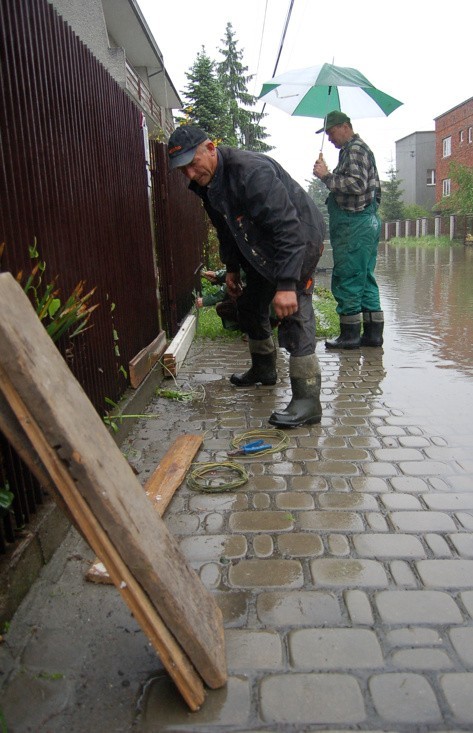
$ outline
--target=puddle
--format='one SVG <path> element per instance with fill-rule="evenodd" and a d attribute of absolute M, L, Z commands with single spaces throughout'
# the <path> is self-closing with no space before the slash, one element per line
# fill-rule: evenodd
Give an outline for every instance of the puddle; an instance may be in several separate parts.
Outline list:
<path fill-rule="evenodd" d="M 416 247 L 395 247 L 386 243 L 380 245 L 376 272 L 385 316 L 385 343 L 382 350 L 366 349 L 356 353 L 360 371 L 364 360 L 378 354 L 384 372 L 380 379 L 380 393 L 389 405 L 408 410 L 411 415 L 419 418 L 419 423 L 439 434 L 454 432 L 458 434 L 471 432 L 473 401 L 473 249 L 459 245 L 432 248 Z M 330 272 L 318 274 L 317 283 L 330 288 Z"/>

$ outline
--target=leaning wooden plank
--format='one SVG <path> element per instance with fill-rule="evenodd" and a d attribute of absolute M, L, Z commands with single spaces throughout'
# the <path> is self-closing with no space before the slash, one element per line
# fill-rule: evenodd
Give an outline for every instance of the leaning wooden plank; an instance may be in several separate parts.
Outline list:
<path fill-rule="evenodd" d="M 114 582 L 134 616 L 152 643 L 173 680 L 191 709 L 198 710 L 205 699 L 205 694 L 201 680 L 180 647 L 162 622 L 146 595 L 117 553 L 105 532 L 78 491 L 74 481 L 56 452 L 49 444 L 40 428 L 12 384 L 8 376 L 0 365 L 0 376 L 3 394 L 38 453 L 55 486 L 59 489 L 78 527 L 91 546 L 103 559 Z"/>
<path fill-rule="evenodd" d="M 149 512 L 149 501 L 136 477 L 97 413 L 44 329 L 20 286 L 9 273 L 1 273 L 0 280 L 0 364 L 10 379 L 14 389 L 26 404 L 42 435 L 70 476 L 71 480 L 104 534 L 109 538 L 114 551 L 176 639 L 209 687 L 221 687 L 227 680 L 222 615 L 214 599 L 188 564 L 177 544 L 156 512 Z M 0 382 L 1 389 L 12 406 Z"/>
<path fill-rule="evenodd" d="M 130 383 L 133 388 L 137 388 L 145 378 L 161 357 L 166 348 L 166 336 L 164 331 L 161 331 L 159 335 L 146 347 L 139 352 L 129 363 L 129 369 Z"/>
<path fill-rule="evenodd" d="M 164 372 L 164 376 L 177 376 L 195 335 L 196 327 L 196 317 L 190 314 L 185 320 L 178 332 L 165 351 L 163 356 Z"/>
<path fill-rule="evenodd" d="M 41 485 L 55 500 L 71 522 L 76 524 L 68 506 L 57 489 L 43 465 L 39 457 L 22 428 L 15 414 L 6 400 L 2 392 L 0 392 L 0 430 L 6 438 L 17 454 Z"/>
<path fill-rule="evenodd" d="M 151 476 L 143 487 L 145 492 L 159 516 L 163 515 L 174 493 L 182 482 L 193 460 L 203 441 L 203 437 L 199 435 L 182 435 L 177 437 Z M 87 580 L 101 584 L 111 584 L 112 581 L 104 565 L 99 559 L 95 559 L 85 576 Z"/>

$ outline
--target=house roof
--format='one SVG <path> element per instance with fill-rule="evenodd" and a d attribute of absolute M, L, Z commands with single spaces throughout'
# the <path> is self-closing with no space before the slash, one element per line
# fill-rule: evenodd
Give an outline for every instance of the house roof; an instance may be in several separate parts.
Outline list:
<path fill-rule="evenodd" d="M 183 104 L 165 68 L 163 56 L 140 9 L 136 0 L 102 0 L 103 9 L 107 28 L 109 33 L 117 44 L 126 50 L 126 56 L 130 64 L 136 68 L 147 67 L 150 90 L 153 96 L 162 107 L 170 109 L 180 109 Z"/>
<path fill-rule="evenodd" d="M 473 101 L 473 97 L 470 97 L 470 98 L 456 105 L 452 108 L 434 118 L 434 121 L 441 119 L 445 115 L 449 114 L 456 109 L 460 108 L 472 101 Z"/>

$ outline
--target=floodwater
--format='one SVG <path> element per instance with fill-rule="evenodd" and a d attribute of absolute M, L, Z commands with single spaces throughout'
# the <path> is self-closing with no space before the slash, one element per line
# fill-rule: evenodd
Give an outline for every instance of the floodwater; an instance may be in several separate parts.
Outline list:
<path fill-rule="evenodd" d="M 376 272 L 385 318 L 384 344 L 382 358 L 385 375 L 380 384 L 380 390 L 386 402 L 422 419 L 422 423 L 439 434 L 472 434 L 473 410 L 473 247 L 455 244 L 450 247 L 404 247 L 380 243 Z M 330 272 L 320 272 L 317 278 L 318 284 L 330 287 Z M 360 359 L 369 358 L 369 353 L 380 350 L 362 349 Z"/>

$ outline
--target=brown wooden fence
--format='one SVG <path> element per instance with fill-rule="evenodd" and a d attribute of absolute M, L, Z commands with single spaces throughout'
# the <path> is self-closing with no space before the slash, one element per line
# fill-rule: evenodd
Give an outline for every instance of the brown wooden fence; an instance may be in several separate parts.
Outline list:
<path fill-rule="evenodd" d="M 187 191 L 188 181 L 179 171 L 168 171 L 167 147 L 155 142 L 151 147 L 151 165 L 154 218 L 160 224 L 156 228 L 156 248 L 158 261 L 159 287 L 165 330 L 172 335 L 176 334 L 180 324 L 193 304 L 193 292 L 200 287 L 199 271 L 203 263 L 203 250 L 202 243 L 207 240 L 208 222 L 201 201 L 196 195 Z"/>
<path fill-rule="evenodd" d="M 155 339 L 162 327 L 172 339 L 191 306 L 206 233 L 206 222 L 199 200 L 186 189 L 186 181 L 179 173 L 168 173 L 164 144 L 154 144 L 151 172 L 153 196 L 148 183 L 142 113 L 46 0 L 0 0 L 0 129 L 1 151 L 0 180 L 0 244 L 6 243 L 0 265 L 3 271 L 30 273 L 33 266 L 29 248 L 36 242 L 41 260 L 45 262 L 44 284 L 56 280 L 64 299 L 81 279 L 86 281 L 86 290 L 97 288 L 92 301 L 99 304 L 92 317 L 92 328 L 73 340 L 63 339 L 58 346 L 100 415 L 107 410 L 106 398 L 117 402 L 128 386 L 128 362 Z M 0 513 L 0 552 L 14 539 L 16 530 L 27 522 L 42 498 L 41 490 L 0 435 L 0 489 L 8 485 L 16 495 L 12 513 Z"/>

